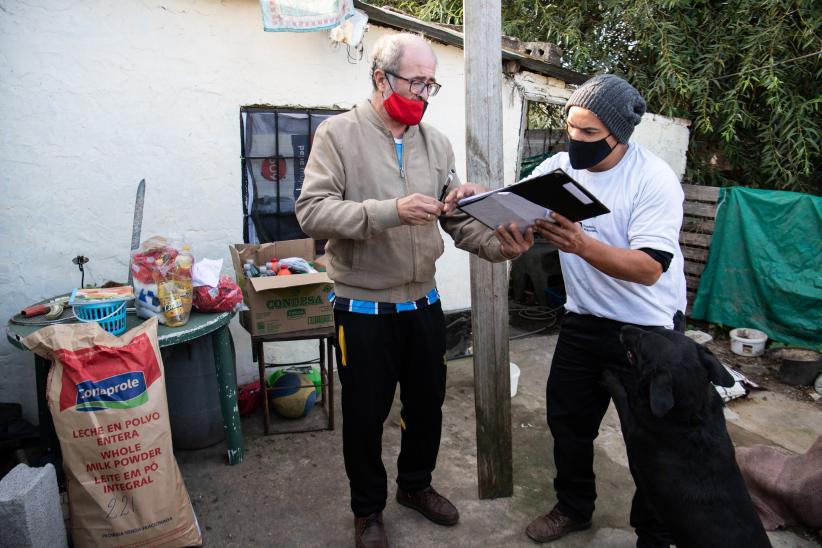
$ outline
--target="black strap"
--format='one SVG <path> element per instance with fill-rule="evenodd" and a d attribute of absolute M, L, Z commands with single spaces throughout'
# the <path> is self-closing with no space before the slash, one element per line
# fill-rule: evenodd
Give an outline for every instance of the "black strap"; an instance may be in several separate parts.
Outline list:
<path fill-rule="evenodd" d="M 673 254 L 663 251 L 650 248 L 640 248 L 639 250 L 644 252 L 649 255 L 652 259 L 656 260 L 662 267 L 662 271 L 665 272 L 667 271 L 673 258 Z"/>

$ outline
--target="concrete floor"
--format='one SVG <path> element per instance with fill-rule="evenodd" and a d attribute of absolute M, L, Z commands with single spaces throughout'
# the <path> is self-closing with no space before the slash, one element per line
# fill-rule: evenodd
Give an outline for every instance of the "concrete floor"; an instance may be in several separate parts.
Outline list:
<path fill-rule="evenodd" d="M 498 547 L 535 546 L 523 532 L 529 521 L 554 506 L 552 444 L 545 420 L 545 384 L 556 335 L 544 335 L 512 340 L 510 357 L 521 369 L 517 395 L 512 400 L 514 494 L 509 499 L 479 500 L 477 494 L 473 375 L 471 358 L 450 361 L 442 442 L 433 485 L 457 505 L 462 516 L 459 524 L 451 528 L 434 525 L 416 512 L 394 503 L 396 463 L 399 446 L 399 409 L 397 404 L 385 425 L 383 456 L 389 478 L 389 500 L 383 515 L 392 547 Z M 247 456 L 240 466 L 226 466 L 223 443 L 204 450 L 176 452 L 207 546 L 235 547 L 256 546 L 353 546 L 353 523 L 343 462 L 339 407 L 339 389 L 337 385 L 337 428 L 333 431 L 263 436 L 261 412 L 243 420 Z M 627 523 L 633 486 L 614 408 L 607 413 L 596 446 L 595 468 L 599 494 L 592 530 L 572 534 L 550 545 L 554 547 L 634 547 L 636 538 Z M 754 398 L 728 404 L 729 431 L 737 444 L 768 443 L 803 452 L 822 432 L 822 405 L 779 398 L 778 394 L 758 393 Z M 819 539 L 801 530 L 768 533 L 775 547 L 819 546 Z M 316 408 L 304 421 L 323 422 L 324 414 Z M 295 422 L 275 424 L 294 427 Z"/>

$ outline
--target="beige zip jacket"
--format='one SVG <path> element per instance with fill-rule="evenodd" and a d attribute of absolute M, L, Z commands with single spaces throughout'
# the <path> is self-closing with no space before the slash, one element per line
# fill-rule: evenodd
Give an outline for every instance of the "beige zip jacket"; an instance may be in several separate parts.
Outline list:
<path fill-rule="evenodd" d="M 455 160 L 450 142 L 441 132 L 426 124 L 409 127 L 403 137 L 403 171 L 398 166 L 394 138 L 368 100 L 351 110 L 324 121 L 317 129 L 305 171 L 305 179 L 296 207 L 296 215 L 303 231 L 314 239 L 327 239 L 326 256 L 329 277 L 335 282 L 335 293 L 342 297 L 383 302 L 404 302 L 419 299 L 435 287 L 435 260 L 443 254 L 444 245 L 436 223 L 418 226 L 400 224 L 397 207 L 398 199 L 414 193 L 422 193 L 438 198 Z M 456 246 L 493 262 L 505 261 L 493 231 L 462 213 L 440 218 L 441 227 L 454 239 Z M 450 189 L 460 184 L 454 177 Z"/>

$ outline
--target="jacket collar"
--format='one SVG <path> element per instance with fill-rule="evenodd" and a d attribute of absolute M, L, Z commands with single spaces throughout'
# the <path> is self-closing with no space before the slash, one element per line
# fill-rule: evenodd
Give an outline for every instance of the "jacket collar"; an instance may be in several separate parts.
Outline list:
<path fill-rule="evenodd" d="M 393 139 L 393 135 L 385 125 L 383 121 L 371 103 L 370 99 L 366 99 L 355 107 L 364 118 L 366 120 L 382 132 Z M 419 126 L 408 126 L 403 136 L 403 139 L 409 138 L 413 138 L 419 130 Z"/>

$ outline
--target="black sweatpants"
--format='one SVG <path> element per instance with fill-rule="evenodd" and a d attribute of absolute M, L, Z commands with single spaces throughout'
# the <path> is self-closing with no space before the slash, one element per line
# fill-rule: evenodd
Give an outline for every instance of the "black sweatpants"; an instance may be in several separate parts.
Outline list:
<path fill-rule="evenodd" d="M 350 483 L 351 507 L 355 515 L 364 516 L 384 510 L 387 496 L 387 476 L 381 457 L 383 425 L 390 411 L 397 383 L 401 391 L 401 448 L 397 463 L 398 471 L 397 483 L 403 490 L 413 492 L 429 486 L 439 450 L 446 375 L 445 350 L 445 324 L 440 301 L 423 309 L 383 315 L 372 315 L 335 311 L 335 325 L 337 333 L 337 369 L 342 388 L 343 446 L 345 467 Z"/>
<path fill-rule="evenodd" d="M 588 315 L 568 313 L 563 320 L 546 387 L 547 420 L 554 440 L 554 457 L 557 473 L 554 483 L 559 510 L 576 521 L 589 521 L 593 513 L 596 497 L 595 476 L 593 470 L 594 448 L 593 444 L 610 401 L 610 394 L 601 386 L 601 376 L 608 364 L 618 364 L 622 367 L 629 367 L 625 350 L 619 339 L 620 330 L 624 323 Z M 630 522 L 638 534 L 638 546 L 666 546 L 671 543 L 670 537 L 638 488 L 633 497 Z"/>

